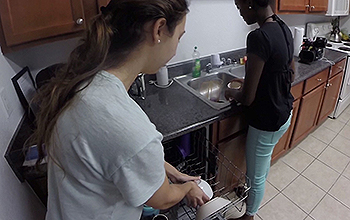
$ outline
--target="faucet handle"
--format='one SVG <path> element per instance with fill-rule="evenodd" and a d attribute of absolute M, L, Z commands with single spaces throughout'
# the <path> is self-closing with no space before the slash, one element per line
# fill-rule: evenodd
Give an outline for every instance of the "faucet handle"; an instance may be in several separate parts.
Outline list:
<path fill-rule="evenodd" d="M 231 65 L 232 64 L 232 60 L 229 56 L 226 61 L 226 65 Z"/>
<path fill-rule="evenodd" d="M 210 72 L 212 69 L 212 64 L 209 62 L 206 66 L 206 72 L 209 73 L 210 73 Z"/>
<path fill-rule="evenodd" d="M 226 65 L 226 60 L 224 57 L 222 59 L 221 57 L 222 65 Z"/>

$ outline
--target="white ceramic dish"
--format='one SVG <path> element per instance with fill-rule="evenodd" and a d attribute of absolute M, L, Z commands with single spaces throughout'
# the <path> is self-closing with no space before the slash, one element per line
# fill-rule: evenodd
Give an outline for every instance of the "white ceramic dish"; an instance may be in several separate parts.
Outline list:
<path fill-rule="evenodd" d="M 202 220 L 208 217 L 214 213 L 218 211 L 229 204 L 230 202 L 230 201 L 221 197 L 215 197 L 215 198 L 211 200 L 197 209 L 196 214 L 196 220 Z"/>
<path fill-rule="evenodd" d="M 212 199 L 213 195 L 213 192 L 211 186 L 204 180 L 200 180 L 202 179 L 196 181 L 196 182 L 198 185 L 209 198 L 210 199 Z"/>
<path fill-rule="evenodd" d="M 243 201 L 241 201 L 228 209 L 225 214 L 225 219 L 234 219 L 239 218 L 245 214 L 246 210 L 246 203 Z M 227 197 L 232 201 L 236 201 L 239 199 L 236 194 L 235 192 L 231 192 Z"/>

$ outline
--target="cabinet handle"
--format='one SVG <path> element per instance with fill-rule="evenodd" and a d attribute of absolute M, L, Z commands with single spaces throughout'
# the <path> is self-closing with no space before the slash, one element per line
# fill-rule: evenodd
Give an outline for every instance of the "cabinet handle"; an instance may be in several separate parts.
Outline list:
<path fill-rule="evenodd" d="M 311 6 L 309 5 L 305 5 L 306 8 L 309 8 Z"/>
<path fill-rule="evenodd" d="M 321 82 L 323 80 L 320 78 L 318 78 L 317 81 Z"/>
<path fill-rule="evenodd" d="M 82 18 L 78 18 L 76 21 L 77 26 L 78 25 L 82 25 L 84 23 L 84 19 Z"/>
<path fill-rule="evenodd" d="M 315 6 L 311 6 L 311 10 L 316 8 L 315 7 Z"/>

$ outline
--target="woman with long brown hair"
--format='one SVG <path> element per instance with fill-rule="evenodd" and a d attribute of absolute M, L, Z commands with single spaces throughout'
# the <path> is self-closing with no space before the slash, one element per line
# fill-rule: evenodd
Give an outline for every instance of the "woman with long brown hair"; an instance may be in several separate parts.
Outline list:
<path fill-rule="evenodd" d="M 154 74 L 175 55 L 178 43 L 184 32 L 188 6 L 186 0 L 111 0 L 107 6 L 101 9 L 102 13 L 93 20 L 81 43 L 71 54 L 67 64 L 53 79 L 40 90 L 40 111 L 37 121 L 37 127 L 33 139 L 40 148 L 40 162 L 45 152 L 49 155 L 48 168 L 48 210 L 46 219 L 139 219 L 142 211 L 142 205 L 146 204 L 157 209 L 166 209 L 176 204 L 186 196 L 189 204 L 195 207 L 203 204 L 209 199 L 193 180 L 200 178 L 188 176 L 179 172 L 164 160 L 162 136 L 139 106 L 129 97 L 127 91 L 139 73 Z M 175 183 L 170 185 L 168 179 Z"/>

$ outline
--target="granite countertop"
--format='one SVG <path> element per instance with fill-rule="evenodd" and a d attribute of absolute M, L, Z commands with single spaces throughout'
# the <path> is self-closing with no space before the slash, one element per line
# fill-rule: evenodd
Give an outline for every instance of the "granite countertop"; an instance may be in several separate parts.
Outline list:
<path fill-rule="evenodd" d="M 212 108 L 197 97 L 188 91 L 176 82 L 174 82 L 170 87 L 165 89 L 156 87 L 153 85 L 146 85 L 146 99 L 135 98 L 135 100 L 147 114 L 152 122 L 156 125 L 157 129 L 162 133 L 164 137 L 163 141 L 167 141 L 203 127 L 242 111 L 242 108 L 233 105 L 221 110 L 217 110 Z M 295 57 L 295 68 L 296 68 L 294 85 L 299 83 L 325 69 L 331 66 L 331 62 L 338 62 L 346 57 L 345 53 L 335 51 L 326 49 L 325 58 L 308 64 L 298 62 L 299 58 Z"/>
<path fill-rule="evenodd" d="M 337 51 L 326 49 L 325 52 L 325 57 L 319 60 L 315 61 L 310 64 L 300 63 L 298 57 L 295 57 L 295 68 L 296 70 L 295 75 L 295 79 L 292 85 L 295 85 L 309 78 L 323 70 L 329 67 L 330 67 L 332 62 L 338 62 L 348 56 L 344 53 Z"/>
<path fill-rule="evenodd" d="M 156 126 L 158 131 L 162 133 L 164 137 L 163 141 L 167 141 L 205 126 L 233 114 L 240 112 L 242 108 L 233 105 L 221 110 L 214 109 L 188 91 L 179 84 L 174 81 L 171 86 L 165 89 L 157 87 L 153 85 L 146 85 L 146 97 L 145 101 L 140 98 L 135 98 L 135 100 L 146 113 L 150 119 Z"/>

